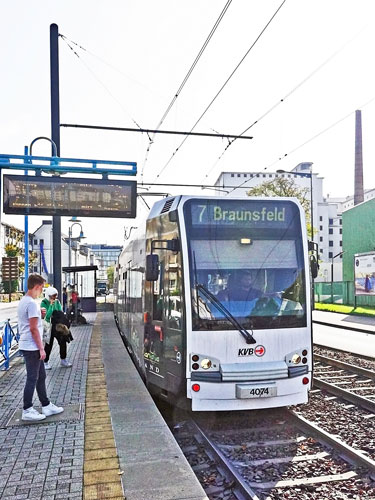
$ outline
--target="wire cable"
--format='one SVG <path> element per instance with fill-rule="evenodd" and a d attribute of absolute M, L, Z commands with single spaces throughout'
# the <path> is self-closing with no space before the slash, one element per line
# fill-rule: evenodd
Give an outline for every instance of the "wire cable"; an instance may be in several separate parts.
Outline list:
<path fill-rule="evenodd" d="M 156 128 L 157 131 L 163 123 L 183 89 L 199 61 L 222 20 L 228 9 L 232 1 L 233 0 L 228 0 L 210 32 L 198 53 L 194 61 L 188 71 L 179 87 L 175 93 L 171 101 L 167 107 L 160 120 Z M 142 167 L 141 172 L 141 179 L 143 179 L 144 172 L 149 155 L 151 147 L 154 141 L 154 135 L 152 135 L 149 141 Z"/>
<path fill-rule="evenodd" d="M 257 124 L 283 103 L 295 92 L 308 81 L 340 53 L 362 33 L 363 29 L 352 38 L 345 43 L 338 49 L 327 58 L 324 62 L 319 65 L 310 73 L 304 78 L 282 98 L 279 100 L 242 132 L 237 136 L 240 137 L 251 129 L 255 125 Z M 227 145 L 223 151 L 214 164 L 205 176 L 204 179 L 208 177 L 222 158 L 231 145 L 235 142 L 237 138 L 233 138 L 235 139 L 229 140 Z"/>
<path fill-rule="evenodd" d="M 132 118 L 130 114 L 123 105 L 106 86 L 97 76 L 93 71 L 78 53 L 72 46 L 70 42 L 65 35 L 60 34 L 60 36 L 74 54 L 86 68 L 89 72 L 94 78 L 106 91 L 114 100 L 121 108 L 128 118 L 135 124 L 137 128 L 141 129 L 141 127 L 134 118 Z M 74 42 L 77 47 L 83 50 L 85 50 L 84 48 Z"/>
<path fill-rule="evenodd" d="M 103 64 L 122 75 L 122 76 L 136 84 L 144 88 L 149 92 L 155 94 L 155 90 L 151 88 L 125 73 L 124 71 L 113 65 L 96 54 L 70 39 L 64 35 L 59 34 L 62 38 L 83 51 L 95 58 Z"/>
<path fill-rule="evenodd" d="M 283 6 L 287 0 L 283 0 L 279 7 L 271 17 L 255 40 L 251 45 L 234 69 L 219 90 L 211 101 L 200 116 L 191 129 L 190 132 L 192 132 L 214 103 L 229 82 L 242 64 L 250 52 L 259 40 Z M 156 176 L 158 179 L 165 170 L 186 141 L 189 137 L 188 134 L 172 154 L 169 159 Z"/>
<path fill-rule="evenodd" d="M 340 123 L 345 120 L 352 115 L 355 111 L 352 111 L 346 115 L 330 125 L 313 136 L 309 139 L 304 142 L 279 158 L 271 164 L 264 168 L 265 170 L 279 162 L 292 154 L 307 144 L 311 142 L 322 135 L 330 130 Z M 362 109 L 368 105 L 375 100 L 375 97 L 373 97 L 363 105 L 355 109 Z"/>
<path fill-rule="evenodd" d="M 345 120 L 349 117 L 353 115 L 354 111 L 352 111 L 322 130 L 287 153 L 286 153 L 280 157 L 272 163 L 262 169 L 262 171 L 268 170 L 268 169 L 292 154 L 301 148 L 314 140 L 330 130 Z M 249 180 L 253 179 L 253 177 L 248 179 L 242 183 L 238 186 L 233 188 L 230 192 L 231 193 L 238 189 L 243 187 Z M 368 105 L 375 100 L 375 96 L 374 96 L 364 104 L 357 109 L 362 109 Z"/>
<path fill-rule="evenodd" d="M 218 27 L 226 12 L 231 4 L 232 0 L 228 0 L 210 32 L 199 52 L 187 73 L 171 101 L 164 113 L 158 124 L 156 128 L 157 130 L 161 126 L 171 109 L 183 89 L 196 66 L 203 53 Z"/>

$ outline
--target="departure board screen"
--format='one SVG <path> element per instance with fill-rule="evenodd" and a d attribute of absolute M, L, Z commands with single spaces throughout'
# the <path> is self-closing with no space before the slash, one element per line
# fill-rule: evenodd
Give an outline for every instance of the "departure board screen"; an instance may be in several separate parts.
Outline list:
<path fill-rule="evenodd" d="M 136 181 L 120 180 L 71 178 L 53 177 L 4 175 L 3 179 L 4 185 L 4 213 L 28 215 L 54 215 L 69 216 L 74 215 L 84 217 L 99 217 L 136 218 Z"/>

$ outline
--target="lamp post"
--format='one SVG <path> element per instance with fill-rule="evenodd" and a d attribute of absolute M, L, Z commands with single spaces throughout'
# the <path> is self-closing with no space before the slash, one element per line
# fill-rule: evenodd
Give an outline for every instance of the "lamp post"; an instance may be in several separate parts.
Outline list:
<path fill-rule="evenodd" d="M 80 240 L 85 238 L 83 231 L 82 226 L 80 222 L 76 217 L 73 217 L 68 221 L 73 223 L 71 225 L 69 228 L 68 234 L 69 238 L 69 255 L 68 257 L 69 267 L 71 267 L 71 248 L 72 240 L 80 241 Z M 72 233 L 73 227 L 77 224 L 80 228 L 80 233 L 78 237 L 74 238 L 72 238 Z M 74 315 L 76 323 L 77 323 L 78 311 L 78 304 L 77 301 L 74 305 Z M 71 282 L 71 275 L 69 271 L 69 282 Z M 73 283 L 74 288 L 75 287 L 76 283 Z"/>
<path fill-rule="evenodd" d="M 344 254 L 345 252 L 345 250 L 344 250 L 335 255 L 331 258 L 331 303 L 333 303 L 333 278 L 334 264 L 334 260 L 335 258 L 340 256 Z"/>
<path fill-rule="evenodd" d="M 69 222 L 73 222 L 69 228 L 68 235 L 68 246 L 69 250 L 68 255 L 68 264 L 70 268 L 71 266 L 71 250 L 72 240 L 76 240 L 80 241 L 80 240 L 85 238 L 82 227 L 80 221 L 75 218 L 73 218 L 69 220 Z M 78 225 L 80 228 L 80 233 L 78 237 L 74 238 L 72 238 L 72 230 L 75 225 Z M 70 279 L 70 273 L 69 275 L 69 281 Z"/>

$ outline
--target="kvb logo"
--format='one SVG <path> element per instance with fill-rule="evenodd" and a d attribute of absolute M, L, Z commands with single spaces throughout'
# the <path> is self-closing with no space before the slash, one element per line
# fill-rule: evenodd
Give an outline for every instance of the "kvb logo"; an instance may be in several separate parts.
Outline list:
<path fill-rule="evenodd" d="M 255 354 L 258 357 L 260 357 L 264 355 L 265 353 L 265 347 L 261 345 L 259 345 L 254 348 L 239 348 L 238 351 L 238 356 L 244 357 L 242 356 L 251 356 Z"/>
<path fill-rule="evenodd" d="M 265 347 L 261 345 L 257 345 L 259 346 L 256 346 L 255 351 L 255 355 L 259 357 L 262 357 L 265 353 Z"/>

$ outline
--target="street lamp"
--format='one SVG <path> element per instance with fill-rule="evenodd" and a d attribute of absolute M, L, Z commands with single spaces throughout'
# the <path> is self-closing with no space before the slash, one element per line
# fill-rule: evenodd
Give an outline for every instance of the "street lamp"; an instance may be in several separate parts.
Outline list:
<path fill-rule="evenodd" d="M 82 221 L 76 220 L 78 219 L 71 217 L 73 218 L 69 220 L 69 222 L 73 222 L 69 228 L 68 235 L 68 248 L 69 246 L 68 263 L 69 267 L 71 267 L 71 248 L 72 240 L 79 241 L 82 239 L 85 239 L 81 223 L 80 222 Z M 72 230 L 75 225 L 78 225 L 80 228 L 80 233 L 78 237 L 72 238 Z M 69 281 L 70 279 L 70 273 L 69 275 Z"/>
<path fill-rule="evenodd" d="M 331 303 L 333 303 L 333 279 L 334 263 L 334 259 L 337 257 L 342 256 L 345 252 L 345 250 L 344 250 L 335 255 L 331 258 Z"/>

